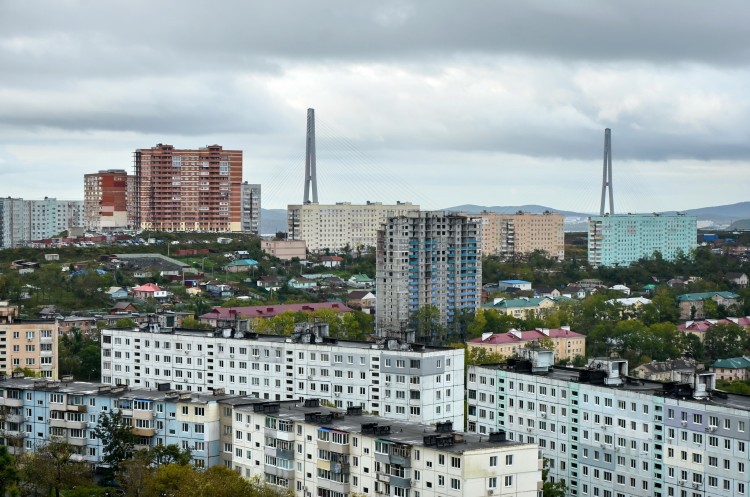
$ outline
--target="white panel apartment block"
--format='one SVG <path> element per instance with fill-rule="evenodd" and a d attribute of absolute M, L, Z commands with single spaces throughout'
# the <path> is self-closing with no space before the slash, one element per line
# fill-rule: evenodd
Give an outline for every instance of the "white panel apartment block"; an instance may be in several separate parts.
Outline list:
<path fill-rule="evenodd" d="M 606 385 L 592 377 L 592 369 L 554 368 L 540 375 L 498 366 L 470 366 L 467 377 L 468 431 L 483 434 L 503 428 L 513 440 L 539 444 L 545 458 L 550 460 L 551 478 L 566 480 L 569 495 L 607 497 L 629 496 L 680 497 L 716 497 L 730 495 L 748 495 L 750 454 L 750 397 L 713 391 L 713 373 L 698 373 L 674 383 L 663 383 L 624 377 L 619 385 Z"/>
<path fill-rule="evenodd" d="M 232 424 L 222 429 L 233 435 L 223 438 L 222 463 L 248 478 L 259 477 L 270 484 L 292 490 L 296 496 L 344 497 L 350 495 L 381 495 L 407 497 L 509 495 L 535 497 L 541 484 L 541 463 L 537 445 L 507 441 L 502 433 L 494 433 L 493 437 L 453 432 L 450 423 L 428 426 L 364 415 L 350 411 L 344 413 L 319 406 L 316 398 L 300 404 L 250 401 L 243 405 L 238 398 L 223 404 L 226 411 L 221 423 Z"/>
<path fill-rule="evenodd" d="M 233 338 L 216 335 L 212 332 L 183 330 L 167 333 L 156 333 L 119 329 L 104 329 L 102 333 L 102 382 L 111 385 L 123 384 L 138 388 L 153 388 L 162 383 L 171 383 L 176 390 L 204 392 L 221 387 L 230 395 L 252 395 L 271 400 L 290 400 L 315 397 L 326 401 L 339 408 L 361 406 L 368 412 L 394 419 L 424 423 L 451 421 L 457 426 L 464 425 L 464 349 L 429 347 L 390 340 L 380 343 L 327 340 L 316 343 L 295 342 L 291 337 L 247 334 L 254 338 Z"/>

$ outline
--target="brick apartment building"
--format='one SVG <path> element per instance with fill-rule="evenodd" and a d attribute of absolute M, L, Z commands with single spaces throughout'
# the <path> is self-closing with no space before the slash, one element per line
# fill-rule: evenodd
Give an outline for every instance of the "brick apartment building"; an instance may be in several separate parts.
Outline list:
<path fill-rule="evenodd" d="M 84 215 L 86 228 L 98 231 L 130 227 L 128 212 L 128 179 L 126 170 L 110 169 L 84 175 Z"/>

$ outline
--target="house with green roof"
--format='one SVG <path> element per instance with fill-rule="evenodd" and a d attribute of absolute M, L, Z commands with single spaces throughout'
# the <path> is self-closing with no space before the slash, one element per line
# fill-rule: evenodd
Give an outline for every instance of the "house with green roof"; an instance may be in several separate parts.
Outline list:
<path fill-rule="evenodd" d="M 716 360 L 709 368 L 709 371 L 714 373 L 717 379 L 730 381 L 745 380 L 750 379 L 750 357 L 744 356 L 739 357 Z"/>
<path fill-rule="evenodd" d="M 680 319 L 691 320 L 701 319 L 705 318 L 704 302 L 710 299 L 720 305 L 728 309 L 737 306 L 741 304 L 740 296 L 732 292 L 726 291 L 715 291 L 711 292 L 693 293 L 680 295 L 676 297 L 680 312 Z"/>
<path fill-rule="evenodd" d="M 372 288 L 374 285 L 374 280 L 365 274 L 354 274 L 347 280 L 348 284 L 356 288 Z"/>
<path fill-rule="evenodd" d="M 482 307 L 485 309 L 495 309 L 498 313 L 511 316 L 520 319 L 525 319 L 531 317 L 540 317 L 548 314 L 557 308 L 556 301 L 548 297 L 543 297 L 531 298 L 524 297 L 513 299 L 495 298 L 491 304 L 487 304 Z"/>
<path fill-rule="evenodd" d="M 250 259 L 238 259 L 230 262 L 222 268 L 227 272 L 234 273 L 243 272 L 247 272 L 256 267 L 257 267 L 258 263 L 256 260 Z"/>

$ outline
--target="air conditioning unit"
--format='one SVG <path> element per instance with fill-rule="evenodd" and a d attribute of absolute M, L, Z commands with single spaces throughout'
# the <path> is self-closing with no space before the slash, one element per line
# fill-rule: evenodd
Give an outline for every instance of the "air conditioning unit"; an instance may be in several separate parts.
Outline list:
<path fill-rule="evenodd" d="M 680 486 L 684 486 L 686 484 L 686 480 L 679 480 L 678 483 Z"/>
<path fill-rule="evenodd" d="M 714 432 L 716 431 L 718 427 L 716 426 L 709 426 L 708 428 L 710 432 Z"/>
<path fill-rule="evenodd" d="M 540 417 L 545 418 L 546 418 L 547 415 L 546 412 L 541 412 L 540 415 Z"/>
<path fill-rule="evenodd" d="M 687 425 L 687 421 L 686 420 L 683 420 L 682 419 L 681 424 L 683 427 Z"/>
<path fill-rule="evenodd" d="M 701 484 L 697 482 L 694 482 L 693 484 L 693 488 L 697 489 L 698 488 L 699 488 Z"/>
<path fill-rule="evenodd" d="M 530 428 L 529 426 L 527 429 L 527 432 L 531 432 L 532 430 L 531 426 Z"/>
<path fill-rule="evenodd" d="M 494 494 L 494 490 L 493 489 L 489 489 L 487 493 L 489 494 L 487 495 L 492 495 Z"/>

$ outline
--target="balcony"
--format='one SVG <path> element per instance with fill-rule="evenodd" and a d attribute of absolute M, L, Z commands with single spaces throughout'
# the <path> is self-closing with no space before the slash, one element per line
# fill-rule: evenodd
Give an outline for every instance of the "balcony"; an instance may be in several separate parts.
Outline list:
<path fill-rule="evenodd" d="M 0 406 L 15 407 L 23 407 L 23 399 L 17 398 L 0 397 Z"/>
<path fill-rule="evenodd" d="M 76 438 L 68 437 L 67 442 L 72 445 L 75 446 L 84 446 L 84 448 L 87 444 L 87 439 L 85 438 Z"/>
<path fill-rule="evenodd" d="M 156 428 L 139 428 L 133 427 L 132 432 L 135 436 L 144 437 L 149 437 L 154 436 L 156 432 Z"/>
<path fill-rule="evenodd" d="M 154 419 L 155 415 L 154 411 L 148 410 L 134 410 L 133 413 L 133 419 L 150 420 Z"/>
<path fill-rule="evenodd" d="M 25 421 L 25 419 L 23 415 L 19 414 L 9 414 L 5 416 L 5 421 L 11 423 L 21 423 Z"/>
<path fill-rule="evenodd" d="M 79 405 L 69 404 L 66 406 L 66 410 L 70 412 L 74 412 L 85 413 L 87 412 L 87 406 L 85 405 Z"/>

